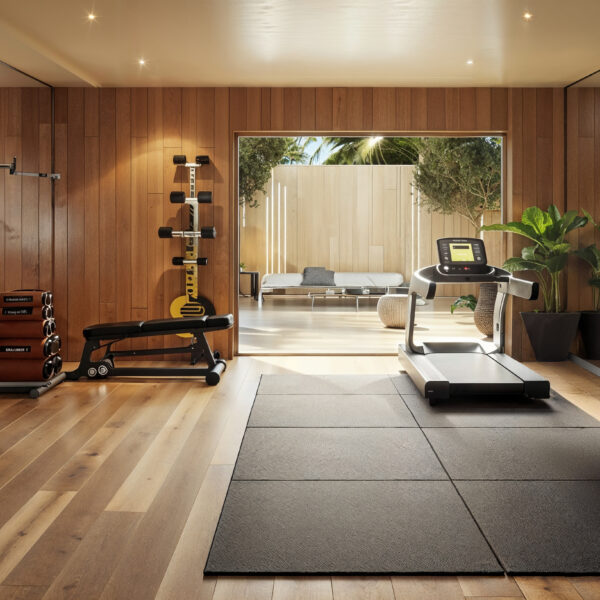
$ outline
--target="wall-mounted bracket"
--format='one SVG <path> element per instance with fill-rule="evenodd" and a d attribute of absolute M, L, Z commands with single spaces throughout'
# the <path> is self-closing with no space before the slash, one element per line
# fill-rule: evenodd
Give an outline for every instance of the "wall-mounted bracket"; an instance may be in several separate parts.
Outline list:
<path fill-rule="evenodd" d="M 10 175 L 26 176 L 33 177 L 44 178 L 48 178 L 52 180 L 60 180 L 61 176 L 59 173 L 28 172 L 20 171 L 16 171 L 16 157 L 13 157 L 11 163 L 0 164 L 0 169 L 8 169 Z"/>

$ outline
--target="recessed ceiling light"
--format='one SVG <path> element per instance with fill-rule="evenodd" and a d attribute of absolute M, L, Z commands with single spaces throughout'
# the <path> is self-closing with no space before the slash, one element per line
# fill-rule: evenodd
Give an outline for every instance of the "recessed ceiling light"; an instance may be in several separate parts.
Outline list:
<path fill-rule="evenodd" d="M 471 59 L 468 59 L 466 62 L 467 65 L 473 65 L 474 63 L 475 62 Z"/>
<path fill-rule="evenodd" d="M 89 21 L 95 21 L 96 17 L 96 15 L 92 13 L 89 13 L 87 18 L 88 18 Z"/>
<path fill-rule="evenodd" d="M 523 19 L 527 21 L 531 20 L 533 18 L 533 14 L 528 11 L 526 11 L 523 15 Z"/>
<path fill-rule="evenodd" d="M 143 66 L 144 65 L 146 64 L 146 60 L 144 58 L 140 58 L 138 61 L 139 65 Z"/>

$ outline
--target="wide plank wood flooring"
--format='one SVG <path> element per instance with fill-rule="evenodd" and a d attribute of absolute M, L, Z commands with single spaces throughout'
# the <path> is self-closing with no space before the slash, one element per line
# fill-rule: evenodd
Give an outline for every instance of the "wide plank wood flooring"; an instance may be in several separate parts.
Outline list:
<path fill-rule="evenodd" d="M 100 382 L 67 382 L 36 401 L 23 396 L 0 395 L 0 600 L 76 599 L 179 600 L 207 599 L 222 600 L 459 600 L 525 598 L 529 600 L 600 600 L 600 577 L 204 577 L 202 572 L 261 373 L 397 373 L 397 358 L 390 356 L 275 357 L 239 357 L 231 361 L 220 385 L 214 388 L 189 380 L 111 380 Z M 597 377 L 571 363 L 529 365 L 550 378 L 554 388 L 589 413 L 600 419 L 600 388 Z"/>

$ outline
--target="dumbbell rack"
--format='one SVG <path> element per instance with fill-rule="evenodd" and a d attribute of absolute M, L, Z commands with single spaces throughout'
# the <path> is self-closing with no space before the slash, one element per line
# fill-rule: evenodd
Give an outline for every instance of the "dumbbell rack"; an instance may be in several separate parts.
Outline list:
<path fill-rule="evenodd" d="M 170 307 L 170 312 L 172 317 L 214 315 L 215 311 L 211 302 L 207 299 L 199 296 L 198 283 L 199 272 L 198 267 L 207 265 L 208 259 L 204 257 L 199 257 L 199 238 L 216 238 L 216 232 L 214 227 L 199 227 L 199 204 L 212 203 L 212 194 L 209 190 L 196 193 L 196 169 L 210 162 L 208 156 L 195 156 L 195 162 L 187 162 L 186 155 L 175 155 L 172 160 L 175 165 L 189 168 L 189 176 L 190 194 L 188 198 L 184 191 L 174 191 L 170 193 L 170 203 L 175 204 L 187 204 L 189 209 L 189 230 L 175 231 L 170 227 L 161 227 L 158 231 L 158 236 L 165 239 L 179 237 L 185 239 L 185 251 L 184 256 L 177 256 L 172 258 L 172 265 L 185 267 L 185 287 L 186 295 L 175 298 Z"/>

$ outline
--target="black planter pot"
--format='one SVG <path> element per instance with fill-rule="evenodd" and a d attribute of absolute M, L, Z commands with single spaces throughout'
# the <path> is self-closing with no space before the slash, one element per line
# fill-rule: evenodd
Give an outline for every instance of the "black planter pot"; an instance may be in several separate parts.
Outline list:
<path fill-rule="evenodd" d="M 579 328 L 581 332 L 586 358 L 594 360 L 600 359 L 600 311 L 585 311 L 581 313 L 581 319 L 579 324 Z"/>
<path fill-rule="evenodd" d="M 576 335 L 581 313 L 577 312 L 560 313 L 522 312 L 521 315 L 536 357 L 537 361 L 562 361 L 567 359 L 571 345 Z"/>

